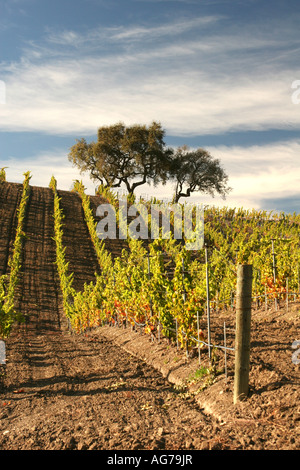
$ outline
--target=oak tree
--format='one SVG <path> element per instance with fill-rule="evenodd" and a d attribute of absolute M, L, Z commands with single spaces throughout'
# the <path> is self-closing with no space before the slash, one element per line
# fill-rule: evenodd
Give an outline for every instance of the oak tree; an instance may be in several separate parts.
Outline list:
<path fill-rule="evenodd" d="M 77 140 L 77 143 L 71 147 L 69 155 L 69 160 L 83 172 L 89 172 L 92 179 L 99 182 L 106 187 L 115 188 L 125 184 L 129 194 L 132 194 L 137 187 L 146 183 L 155 185 L 160 182 L 166 183 L 168 172 L 170 157 L 172 154 L 172 150 L 167 148 L 164 141 L 164 136 L 165 132 L 159 123 L 155 122 L 148 126 L 135 124 L 127 127 L 121 122 L 114 125 L 100 127 L 98 130 L 98 138 L 97 142 L 87 143 L 85 139 Z"/>
<path fill-rule="evenodd" d="M 221 165 L 219 160 L 211 156 L 209 152 L 201 148 L 191 151 L 185 146 L 177 149 L 173 156 L 172 162 L 170 166 L 170 177 L 175 183 L 175 188 L 174 201 L 178 202 L 181 197 L 188 197 L 194 192 L 200 192 L 207 193 L 213 196 L 217 193 L 224 198 L 231 188 L 227 186 L 228 177 Z"/>

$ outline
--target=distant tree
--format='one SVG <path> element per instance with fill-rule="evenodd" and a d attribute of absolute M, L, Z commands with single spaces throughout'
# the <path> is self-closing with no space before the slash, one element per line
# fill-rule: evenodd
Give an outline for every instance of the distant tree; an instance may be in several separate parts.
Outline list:
<path fill-rule="evenodd" d="M 107 187 L 115 188 L 125 184 L 129 194 L 132 194 L 137 187 L 146 183 L 152 183 L 155 185 L 159 182 L 166 183 L 170 159 L 172 151 L 165 146 L 164 139 L 164 131 L 159 123 L 153 122 L 150 126 L 140 125 L 134 125 L 127 127 L 122 123 L 109 126 L 103 126 L 98 129 L 98 138 L 97 142 L 87 143 L 85 139 L 77 140 L 77 143 L 71 147 L 68 159 L 83 172 L 89 172 L 92 179 Z"/>
<path fill-rule="evenodd" d="M 217 193 L 224 198 L 231 188 L 227 186 L 228 177 L 222 168 L 219 160 L 214 158 L 205 150 L 201 148 L 194 151 L 189 151 L 188 147 L 184 146 L 177 149 L 173 156 L 172 162 L 170 166 L 170 177 L 175 183 L 175 188 L 174 201 L 178 202 L 181 197 L 188 197 L 194 192 L 200 192 L 207 193 L 213 196 Z"/>

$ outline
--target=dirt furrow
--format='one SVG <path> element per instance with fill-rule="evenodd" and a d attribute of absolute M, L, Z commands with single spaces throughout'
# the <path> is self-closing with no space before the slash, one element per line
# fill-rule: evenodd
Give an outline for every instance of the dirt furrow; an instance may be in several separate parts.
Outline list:
<path fill-rule="evenodd" d="M 73 285 L 75 289 L 79 291 L 83 289 L 84 283 L 89 283 L 95 281 L 95 272 L 99 272 L 99 266 L 95 250 L 88 231 L 84 216 L 81 199 L 79 195 L 66 191 L 58 191 L 58 194 L 61 199 L 60 204 L 64 216 L 63 227 L 64 233 L 63 242 L 66 247 L 66 259 L 69 263 L 69 272 L 74 274 L 74 280 Z"/>
<path fill-rule="evenodd" d="M 22 184 L 13 184 L 2 182 L 0 185 L 0 275 L 5 274 L 9 272 L 8 261 L 12 253 L 13 243 L 15 236 L 18 215 L 17 211 L 22 195 Z"/>
<path fill-rule="evenodd" d="M 23 381 L 19 381 L 17 390 L 12 385 L 8 387 L 5 394 L 6 406 L 2 406 L 0 428 L 0 445 L 2 449 L 108 449 L 181 449 L 195 447 L 200 447 L 203 439 L 215 438 L 215 424 L 213 420 L 206 417 L 195 403 L 188 403 L 181 398 L 178 393 L 155 369 L 132 357 L 103 338 L 96 336 L 69 338 L 66 334 L 37 337 L 27 345 L 30 352 L 30 370 L 35 372 L 33 376 L 23 377 Z M 10 369 L 10 377 L 14 375 L 14 371 Z M 46 350 L 50 356 L 45 355 Z"/>
<path fill-rule="evenodd" d="M 113 260 L 114 259 L 121 256 L 123 248 L 124 249 L 128 249 L 128 244 L 127 240 L 119 239 L 112 239 L 106 238 L 105 240 L 104 238 L 105 247 L 112 256 Z M 94 217 L 96 222 L 100 221 L 100 219 L 97 215 L 97 209 L 100 204 L 107 203 L 102 197 L 98 196 L 89 196 L 90 204 L 90 206 L 93 212 Z"/>
<path fill-rule="evenodd" d="M 32 186 L 31 189 L 25 221 L 24 230 L 26 235 L 23 248 L 22 272 L 17 292 L 16 303 L 17 308 L 27 317 L 26 328 L 35 328 L 39 331 L 45 329 L 49 330 L 53 329 L 58 331 L 60 327 L 61 315 L 59 295 L 59 279 L 56 271 L 55 258 L 55 244 L 53 238 L 54 234 L 53 229 L 53 196 L 51 190 L 47 188 L 41 188 Z"/>

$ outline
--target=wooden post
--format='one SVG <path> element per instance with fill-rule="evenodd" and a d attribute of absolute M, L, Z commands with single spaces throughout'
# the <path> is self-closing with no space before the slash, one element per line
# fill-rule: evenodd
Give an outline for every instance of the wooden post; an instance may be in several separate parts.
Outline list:
<path fill-rule="evenodd" d="M 274 240 L 276 239 L 271 239 L 272 243 L 272 249 L 273 267 L 273 276 L 274 287 L 275 289 L 276 287 L 276 273 L 277 275 L 276 268 L 276 256 L 274 250 Z M 275 290 L 275 308 L 277 311 L 278 305 L 277 298 L 276 289 Z"/>
<path fill-rule="evenodd" d="M 2 365 L 6 365 L 6 347 L 5 342 L 4 340 L 0 340 L 0 364 Z"/>
<path fill-rule="evenodd" d="M 248 394 L 249 388 L 250 349 L 251 312 L 252 281 L 253 275 L 252 265 L 239 265 L 237 272 L 237 288 L 236 311 L 236 333 L 235 356 L 235 368 L 234 391 L 234 404 L 246 398 Z"/>
<path fill-rule="evenodd" d="M 199 366 L 201 363 L 201 354 L 200 350 L 201 352 L 200 345 L 200 333 L 199 329 L 200 331 L 199 315 L 199 311 L 197 311 L 197 327 L 198 343 L 198 354 Z"/>
<path fill-rule="evenodd" d="M 226 332 L 226 324 L 224 321 L 224 342 L 225 358 L 225 373 L 226 383 L 227 381 L 227 349 Z"/>
<path fill-rule="evenodd" d="M 267 293 L 267 288 L 265 284 L 265 311 L 267 311 L 268 304 Z"/>

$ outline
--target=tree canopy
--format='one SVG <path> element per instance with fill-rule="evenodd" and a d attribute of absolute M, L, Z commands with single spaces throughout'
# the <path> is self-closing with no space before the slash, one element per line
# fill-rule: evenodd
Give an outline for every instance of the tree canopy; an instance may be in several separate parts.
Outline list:
<path fill-rule="evenodd" d="M 172 152 L 164 143 L 164 131 L 159 123 L 153 122 L 150 126 L 140 125 L 134 125 L 127 127 L 122 123 L 109 126 L 105 126 L 98 129 L 98 138 L 97 142 L 86 143 L 85 139 L 77 140 L 77 142 L 71 149 L 69 155 L 69 160 L 83 172 L 90 172 L 91 178 L 99 182 L 105 186 L 114 188 L 119 187 L 124 183 L 130 195 L 133 193 L 135 188 L 146 183 L 166 183 L 169 158 Z"/>
<path fill-rule="evenodd" d="M 193 192 L 201 192 L 208 193 L 213 196 L 216 192 L 223 197 L 231 190 L 227 185 L 228 177 L 220 164 L 219 160 L 214 158 L 205 150 L 201 148 L 191 151 L 185 146 L 175 150 L 167 147 L 164 141 L 165 132 L 162 128 L 160 123 L 154 122 L 149 126 L 136 124 L 127 127 L 121 122 L 114 125 L 99 127 L 98 132 L 98 138 L 96 142 L 87 143 L 85 139 L 77 140 L 76 144 L 71 147 L 68 159 L 83 172 L 89 172 L 92 179 L 106 187 L 117 188 L 124 184 L 129 194 L 133 194 L 137 187 L 146 183 L 156 185 L 160 183 L 164 184 L 168 181 L 175 184 L 174 202 L 178 202 L 181 197 L 189 197 Z"/>
<path fill-rule="evenodd" d="M 170 169 L 170 174 L 171 180 L 175 181 L 175 190 L 174 201 L 177 202 L 182 197 L 189 197 L 192 192 L 200 192 L 207 193 L 213 196 L 217 193 L 224 198 L 231 188 L 227 187 L 228 178 L 218 159 L 214 158 L 205 150 L 201 148 L 191 151 L 189 151 L 188 147 L 184 146 L 177 149 L 173 157 Z"/>

